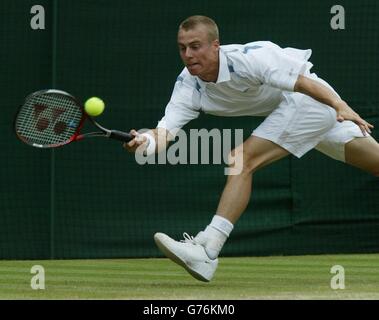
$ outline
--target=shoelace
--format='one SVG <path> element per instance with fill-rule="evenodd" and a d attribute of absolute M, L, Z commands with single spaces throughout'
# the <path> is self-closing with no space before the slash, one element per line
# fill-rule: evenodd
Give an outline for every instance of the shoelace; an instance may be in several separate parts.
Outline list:
<path fill-rule="evenodd" d="M 183 236 L 184 240 L 180 240 L 181 242 L 186 243 L 190 243 L 196 245 L 197 243 L 194 237 L 185 232 L 184 231 Z"/>

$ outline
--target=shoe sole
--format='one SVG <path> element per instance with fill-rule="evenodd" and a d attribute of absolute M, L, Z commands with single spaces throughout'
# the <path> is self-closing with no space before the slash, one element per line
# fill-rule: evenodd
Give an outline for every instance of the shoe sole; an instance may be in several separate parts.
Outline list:
<path fill-rule="evenodd" d="M 179 257 L 172 252 L 161 242 L 159 238 L 154 237 L 155 242 L 158 247 L 165 255 L 167 257 L 177 264 L 181 266 L 195 278 L 200 281 L 207 282 L 211 281 L 208 279 L 203 277 L 203 276 L 192 269 Z"/>

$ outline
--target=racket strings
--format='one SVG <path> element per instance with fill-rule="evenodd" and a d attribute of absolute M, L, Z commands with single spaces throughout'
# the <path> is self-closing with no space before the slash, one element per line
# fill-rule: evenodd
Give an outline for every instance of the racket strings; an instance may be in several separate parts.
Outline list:
<path fill-rule="evenodd" d="M 52 93 L 43 93 L 45 94 L 35 95 L 27 99 L 20 111 L 16 120 L 16 130 L 21 138 L 34 145 L 43 146 L 61 144 L 68 141 L 76 132 L 82 117 L 82 112 L 73 99 L 62 94 Z"/>

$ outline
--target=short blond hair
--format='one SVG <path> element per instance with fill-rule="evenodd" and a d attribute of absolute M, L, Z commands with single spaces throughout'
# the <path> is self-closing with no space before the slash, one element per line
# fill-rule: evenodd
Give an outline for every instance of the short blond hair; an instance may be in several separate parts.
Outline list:
<path fill-rule="evenodd" d="M 179 30 L 182 29 L 186 31 L 191 30 L 198 26 L 199 25 L 203 25 L 207 27 L 208 37 L 209 42 L 211 42 L 215 40 L 219 40 L 219 32 L 218 27 L 214 20 L 206 16 L 199 15 L 195 15 L 187 18 L 179 25 Z"/>

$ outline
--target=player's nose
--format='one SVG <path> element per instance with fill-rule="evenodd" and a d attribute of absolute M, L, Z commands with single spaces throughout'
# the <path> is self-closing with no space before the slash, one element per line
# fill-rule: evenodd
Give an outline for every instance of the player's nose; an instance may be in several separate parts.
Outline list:
<path fill-rule="evenodd" d="M 192 58 L 193 56 L 193 54 L 191 48 L 187 47 L 184 53 L 185 56 L 188 60 L 188 58 Z"/>

